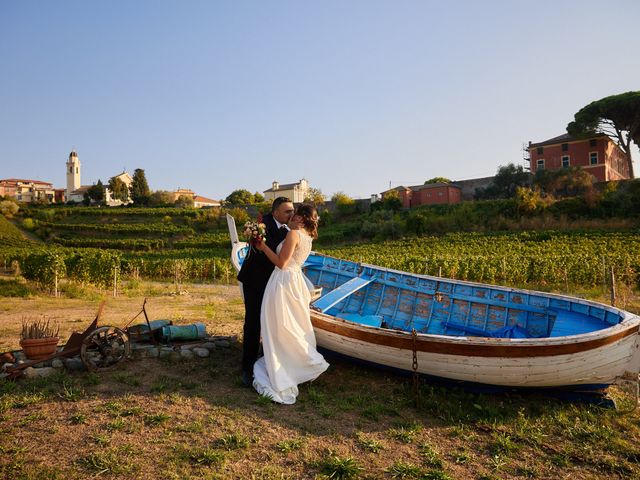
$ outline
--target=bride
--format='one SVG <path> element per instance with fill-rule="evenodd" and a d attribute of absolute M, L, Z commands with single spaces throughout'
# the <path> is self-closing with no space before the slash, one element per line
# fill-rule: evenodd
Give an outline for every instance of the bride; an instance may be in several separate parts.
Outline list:
<path fill-rule="evenodd" d="M 310 292 L 301 269 L 311 250 L 312 240 L 317 237 L 317 228 L 318 216 L 315 207 L 305 204 L 298 206 L 290 223 L 292 229 L 287 234 L 285 239 L 274 252 L 264 242 L 260 242 L 256 247 L 263 252 L 276 267 L 267 283 L 261 309 L 261 328 L 264 356 L 257 360 L 254 366 L 254 376 L 253 387 L 261 394 L 269 397 L 276 402 L 286 404 L 294 404 L 298 393 L 298 385 L 316 378 L 330 366 L 316 349 L 316 341 L 310 319 Z"/>

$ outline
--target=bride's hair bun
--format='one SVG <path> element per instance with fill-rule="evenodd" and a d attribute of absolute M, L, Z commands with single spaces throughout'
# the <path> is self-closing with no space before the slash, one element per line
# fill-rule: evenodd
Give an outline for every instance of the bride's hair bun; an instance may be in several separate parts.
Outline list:
<path fill-rule="evenodd" d="M 319 220 L 318 214 L 316 208 L 311 205 L 307 204 L 302 204 L 297 207 L 295 214 L 302 217 L 302 224 L 305 229 L 314 239 L 317 238 L 318 218 Z"/>

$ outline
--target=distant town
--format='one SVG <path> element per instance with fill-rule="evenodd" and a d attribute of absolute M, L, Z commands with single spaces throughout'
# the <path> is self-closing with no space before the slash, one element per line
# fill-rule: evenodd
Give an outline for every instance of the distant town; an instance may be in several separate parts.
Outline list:
<path fill-rule="evenodd" d="M 72 150 L 66 162 L 66 188 L 55 188 L 53 183 L 41 180 L 10 178 L 0 180 L 0 196 L 20 202 L 29 203 L 80 205 L 100 204 L 107 206 L 119 206 L 135 203 L 136 181 L 144 186 L 147 204 L 173 204 L 198 208 L 209 207 L 220 207 L 227 203 L 239 204 L 269 202 L 280 195 L 290 198 L 296 203 L 307 201 L 323 203 L 325 198 L 320 189 L 311 187 L 306 179 L 286 184 L 273 181 L 270 188 L 254 194 L 244 190 L 236 190 L 225 200 L 216 200 L 200 195 L 188 188 L 178 188 L 172 191 L 149 191 L 143 170 L 137 169 L 133 176 L 125 171 L 111 177 L 105 186 L 100 182 L 83 185 L 81 179 L 81 163 L 77 152 Z M 500 169 L 509 168 L 520 174 L 525 185 L 539 172 L 555 172 L 572 169 L 587 172 L 594 183 L 633 179 L 626 153 L 606 134 L 598 134 L 590 138 L 576 138 L 566 133 L 537 143 L 530 142 L 525 148 L 525 160 L 527 167 L 511 165 Z M 496 177 L 492 176 L 458 181 L 454 181 L 441 177 L 436 177 L 422 184 L 409 186 L 401 185 L 372 195 L 367 201 L 374 203 L 394 195 L 399 199 L 404 209 L 423 205 L 452 204 L 486 197 L 486 193 L 491 191 Z"/>

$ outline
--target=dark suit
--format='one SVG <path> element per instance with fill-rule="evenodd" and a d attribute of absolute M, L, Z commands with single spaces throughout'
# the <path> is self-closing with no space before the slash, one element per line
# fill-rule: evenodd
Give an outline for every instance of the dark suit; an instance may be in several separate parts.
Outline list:
<path fill-rule="evenodd" d="M 242 367 L 243 371 L 252 376 L 253 372 L 253 365 L 258 358 L 260 343 L 260 316 L 262 301 L 267 283 L 275 267 L 263 252 L 250 248 L 250 253 L 244 260 L 237 278 L 242 283 L 245 307 L 245 314 Z M 276 222 L 271 214 L 266 214 L 262 220 L 266 227 L 267 244 L 275 253 L 277 246 L 286 238 L 287 229 L 278 229 Z"/>

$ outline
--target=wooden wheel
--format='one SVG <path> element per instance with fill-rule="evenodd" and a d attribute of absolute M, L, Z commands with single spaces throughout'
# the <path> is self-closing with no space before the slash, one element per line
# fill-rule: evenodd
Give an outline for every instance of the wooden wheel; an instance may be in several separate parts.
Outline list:
<path fill-rule="evenodd" d="M 89 371 L 102 371 L 110 369 L 122 360 L 130 355 L 130 343 L 128 337 L 123 331 L 116 327 L 110 326 L 105 326 L 96 329 L 87 336 L 83 341 L 81 348 L 80 355 L 83 362 Z"/>

